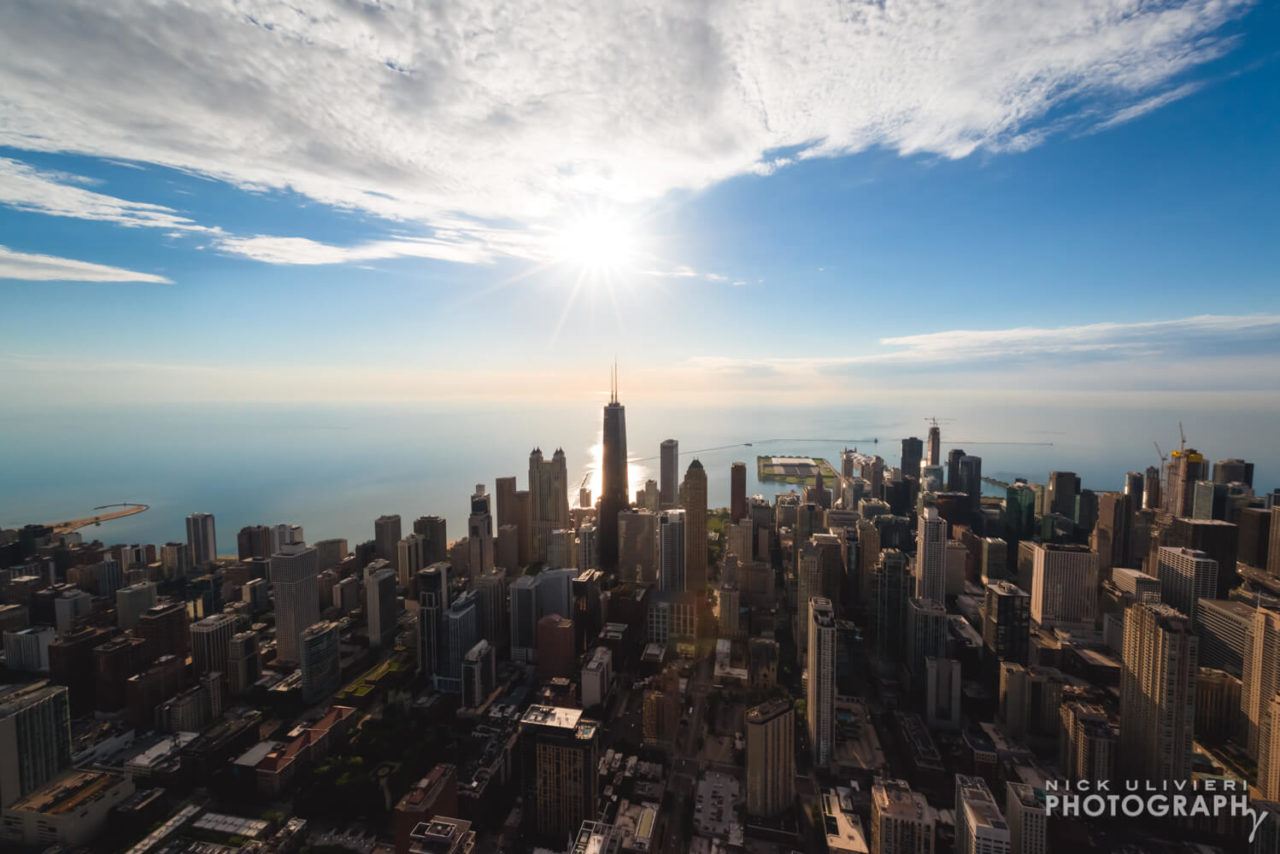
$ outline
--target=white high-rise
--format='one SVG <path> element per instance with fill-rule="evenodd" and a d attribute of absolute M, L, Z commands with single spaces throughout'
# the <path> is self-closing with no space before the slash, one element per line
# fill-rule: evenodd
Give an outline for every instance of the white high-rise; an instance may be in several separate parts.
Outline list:
<path fill-rule="evenodd" d="M 187 537 L 191 558 L 195 566 L 200 567 L 207 566 L 215 562 L 217 557 L 215 524 L 213 515 L 208 513 L 193 513 L 186 518 Z"/>
<path fill-rule="evenodd" d="M 301 633 L 319 620 L 318 583 L 318 556 L 316 550 L 299 543 L 284 543 L 270 561 L 271 580 L 275 599 L 277 658 L 282 661 L 298 663 Z"/>
<path fill-rule="evenodd" d="M 118 589 L 115 593 L 117 624 L 121 629 L 130 629 L 136 626 L 139 618 L 146 610 L 156 604 L 157 598 L 157 585 L 153 582 L 144 581 Z"/>
<path fill-rule="evenodd" d="M 1044 794 L 1028 784 L 1009 781 L 1006 785 L 1006 806 L 1005 811 L 1009 827 L 1013 854 L 1047 854 L 1047 809 Z"/>
<path fill-rule="evenodd" d="M 1092 628 L 1097 618 L 1099 587 L 1097 554 L 1084 546 L 1033 543 L 1028 545 L 1032 552 L 1031 616 L 1033 623 L 1045 627 Z"/>
<path fill-rule="evenodd" d="M 926 507 L 920 515 L 918 523 L 917 540 L 917 582 L 916 597 L 939 603 L 945 603 L 946 580 L 945 565 L 946 535 L 947 523 L 940 515 L 936 507 Z"/>
<path fill-rule="evenodd" d="M 814 597 L 809 600 L 808 648 L 806 674 L 807 692 L 807 722 L 814 763 L 819 766 L 826 766 L 832 761 L 834 754 L 835 682 L 836 648 L 836 623 L 832 602 L 824 597 Z"/>
<path fill-rule="evenodd" d="M 1008 854 L 1011 849 L 1011 839 L 1009 827 L 984 779 L 980 777 L 956 774 L 956 785 L 955 816 L 955 851 L 959 854 Z"/>
<path fill-rule="evenodd" d="M 1260 607 L 1255 611 L 1250 636 L 1246 638 L 1243 673 L 1241 703 L 1246 735 L 1246 746 L 1249 754 L 1258 761 L 1258 779 L 1260 783 L 1272 775 L 1270 749 L 1273 725 L 1270 702 L 1280 691 L 1280 612 Z"/>
<path fill-rule="evenodd" d="M 1193 625 L 1198 624 L 1198 603 L 1201 598 L 1211 599 L 1216 597 L 1219 567 L 1217 561 L 1204 552 L 1186 548 L 1160 547 L 1157 554 L 1157 575 L 1159 582 L 1161 600 L 1180 611 L 1191 619 Z"/>
<path fill-rule="evenodd" d="M 1120 695 L 1120 758 L 1129 779 L 1156 781 L 1189 780 L 1191 775 L 1199 641 L 1185 615 L 1164 603 L 1140 602 L 1125 610 Z"/>

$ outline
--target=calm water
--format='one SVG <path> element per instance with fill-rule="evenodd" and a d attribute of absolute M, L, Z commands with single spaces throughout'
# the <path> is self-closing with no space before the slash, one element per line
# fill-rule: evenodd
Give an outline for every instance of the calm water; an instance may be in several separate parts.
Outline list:
<path fill-rule="evenodd" d="M 480 481 L 492 492 L 494 477 L 514 474 L 525 487 L 528 453 L 536 444 L 548 455 L 558 446 L 566 450 L 572 483 L 589 482 L 599 453 L 600 407 L 593 405 L 566 405 L 536 409 L 469 405 L 440 406 L 120 407 L 112 409 L 27 411 L 0 416 L 0 528 L 86 515 L 93 506 L 126 501 L 151 504 L 149 512 L 83 532 L 107 542 L 161 542 L 185 539 L 184 517 L 193 510 L 215 513 L 221 553 L 234 552 L 236 531 L 246 524 L 292 522 L 304 525 L 308 540 L 343 536 L 353 543 L 372 538 L 375 516 L 400 513 L 408 530 L 412 519 L 425 514 L 445 515 L 454 538 L 464 531 L 468 495 Z M 1266 490 L 1280 482 L 1280 451 L 1276 449 L 1273 412 L 1221 411 L 1191 417 L 1181 412 L 1048 409 L 1012 405 L 950 412 L 954 420 L 942 423 L 943 453 L 956 445 L 984 458 L 984 474 L 1007 479 L 1017 475 L 1041 480 L 1049 470 L 1075 470 L 1090 489 L 1117 489 L 1124 472 L 1156 463 L 1153 438 L 1166 450 L 1177 445 L 1177 420 L 1184 420 L 1190 442 L 1213 459 L 1238 455 L 1257 463 L 1256 487 Z M 680 440 L 682 471 L 696 452 L 708 471 L 711 503 L 727 505 L 730 462 L 748 461 L 749 492 L 771 494 L 791 487 L 755 482 L 756 454 L 793 453 L 828 457 L 835 465 L 846 439 L 897 464 L 902 435 L 926 436 L 923 414 L 885 408 L 741 409 L 667 409 L 635 403 L 627 411 L 633 490 L 657 472 L 658 443 L 669 436 Z M 1050 446 L 976 443 L 998 440 L 1054 443 Z M 704 450 L 748 441 L 754 446 Z"/>

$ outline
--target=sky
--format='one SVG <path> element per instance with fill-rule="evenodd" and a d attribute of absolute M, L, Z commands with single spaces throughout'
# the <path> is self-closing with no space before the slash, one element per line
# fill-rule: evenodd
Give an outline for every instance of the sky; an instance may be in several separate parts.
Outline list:
<path fill-rule="evenodd" d="M 1280 38 L 1280 8 L 1237 0 L 1020 2 L 809 2 L 431 3 L 88 0 L 13 0 L 0 5 L 0 390 L 13 412 L 65 404 L 580 400 L 601 398 L 613 359 L 620 363 L 622 398 L 706 405 L 901 400 L 920 406 L 989 398 L 1101 407 L 1280 410 Z"/>

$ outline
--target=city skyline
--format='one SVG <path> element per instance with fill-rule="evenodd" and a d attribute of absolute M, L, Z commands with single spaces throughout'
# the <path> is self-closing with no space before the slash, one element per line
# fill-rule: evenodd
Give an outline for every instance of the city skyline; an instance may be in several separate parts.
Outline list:
<path fill-rule="evenodd" d="M 618 17 L 577 17 L 603 40 L 567 79 L 537 77 L 500 98 L 491 93 L 512 80 L 487 65 L 421 67 L 440 38 L 409 25 L 404 10 L 323 6 L 312 16 L 236 17 L 216 3 L 147 17 L 15 4 L 4 9 L 0 157 L 0 268 L 10 307 L 0 319 L 0 392 L 34 406 L 116 401 L 178 402 L 594 399 L 602 384 L 580 365 L 618 354 L 630 401 L 788 402 L 830 393 L 894 393 L 918 400 L 953 400 L 955 376 L 972 378 L 969 396 L 1013 392 L 1043 402 L 1046 387 L 1085 405 L 1134 407 L 1175 400 L 1197 408 L 1248 403 L 1275 411 L 1280 309 L 1275 286 L 1277 69 L 1268 46 L 1280 13 L 1262 4 L 1185 2 L 1124 14 L 1099 2 L 983 28 L 989 10 L 969 2 L 950 9 L 953 35 L 939 36 L 930 13 L 911 5 L 893 19 L 837 22 L 821 7 L 775 28 L 782 45 L 820 31 L 833 55 L 896 52 L 905 58 L 871 86 L 864 67 L 814 55 L 789 85 L 749 11 L 704 22 L 706 40 L 653 40 L 651 27 L 694 25 L 672 9 L 633 21 L 630 82 L 615 88 L 607 50 Z M 92 69 L 113 66 L 133 44 L 197 27 L 238 61 L 169 76 L 164 88 L 110 87 Z M 127 63 L 135 82 L 152 78 L 167 54 L 146 50 Z M 361 98 L 333 98 L 324 117 L 312 105 L 340 76 Z M 58 315 L 65 335 L 41 336 L 29 318 Z M 252 104 L 215 97 L 213 83 L 259 94 Z M 824 318 L 875 316 L 856 336 Z M 23 61 L 22 39 L 46 45 L 43 63 Z M 145 326 L 147 336 L 112 335 L 104 348 L 101 330 Z M 627 109 L 633 137 L 615 135 L 612 117 Z M 568 147 L 553 145 L 566 120 L 577 135 Z M 57 98 L 48 96 L 54 63 L 65 77 Z M 462 137 L 488 120 L 508 132 Z M 1014 38 L 1022 64 L 997 62 Z M 657 69 L 701 67 L 677 81 Z M 809 90 L 860 93 L 817 101 Z M 490 360 L 474 359 L 477 329 Z M 957 72 L 982 66 L 981 81 Z M 531 25 L 530 47 L 547 34 Z"/>
<path fill-rule="evenodd" d="M 0 701 L 0 850 L 97 854 L 1065 854 L 1280 854 L 1280 93 L 1280 5 L 1254 0 L 536 0 L 13 0 L 0 4 Z"/>

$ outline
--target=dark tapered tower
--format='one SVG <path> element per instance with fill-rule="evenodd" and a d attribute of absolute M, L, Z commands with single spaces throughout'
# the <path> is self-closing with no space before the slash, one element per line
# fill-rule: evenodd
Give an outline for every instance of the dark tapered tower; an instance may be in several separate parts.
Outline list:
<path fill-rule="evenodd" d="M 612 376 L 610 401 L 604 409 L 603 421 L 602 489 L 598 525 L 598 543 L 600 568 L 611 572 L 617 569 L 619 550 L 618 525 L 618 513 L 628 507 L 629 487 L 628 483 L 625 408 L 617 399 L 617 368 L 615 363 Z"/>

